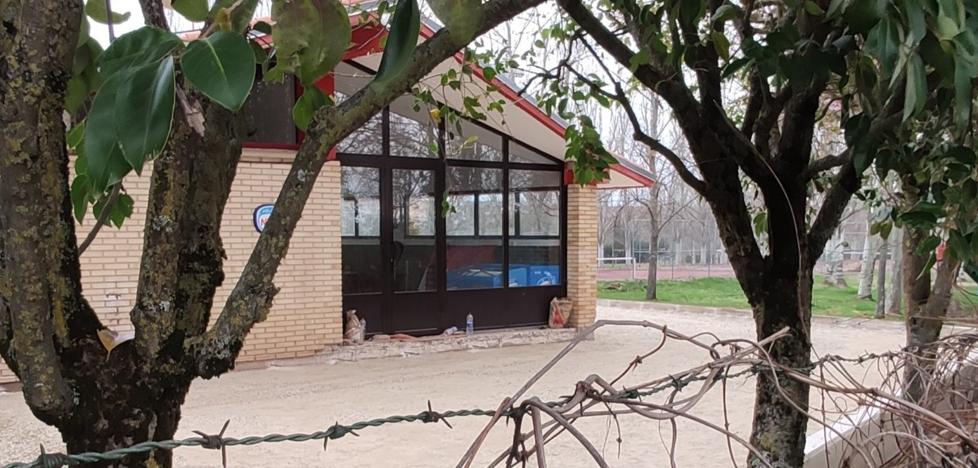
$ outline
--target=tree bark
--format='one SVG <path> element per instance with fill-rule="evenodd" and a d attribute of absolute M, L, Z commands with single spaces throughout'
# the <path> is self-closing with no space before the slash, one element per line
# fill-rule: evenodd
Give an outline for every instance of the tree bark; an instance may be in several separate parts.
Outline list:
<path fill-rule="evenodd" d="M 889 254 L 889 241 L 886 239 L 882 239 L 879 249 L 879 269 L 877 289 L 877 300 L 874 318 L 881 319 L 885 318 L 886 312 L 886 303 L 887 297 L 886 288 L 887 258 Z"/>
<path fill-rule="evenodd" d="M 231 369 L 249 329 L 264 318 L 276 289 L 272 282 L 328 149 L 468 43 L 445 28 L 419 46 L 408 68 L 381 84 L 374 83 L 336 108 L 323 108 L 306 138 L 275 208 L 275 213 L 214 328 L 206 331 L 215 290 L 223 280 L 220 223 L 241 149 L 231 114 L 198 100 L 207 124 L 203 135 L 189 128 L 179 107 L 167 148 L 154 165 L 136 305 L 131 314 L 137 337 L 107 352 L 96 334 L 103 326 L 82 295 L 80 266 L 69 192 L 68 157 L 63 116 L 66 83 L 71 73 L 83 5 L 80 0 L 7 1 L 0 10 L 0 256 L 0 355 L 22 381 L 25 400 L 39 419 L 58 428 L 70 453 L 111 450 L 150 440 L 172 439 L 189 384 L 197 376 L 212 377 Z M 479 32 L 484 32 L 543 0 L 492 0 L 479 7 Z M 88 465 L 102 467 L 167 467 L 173 464 L 168 450 L 135 455 L 120 461 Z M 149 21 L 159 26 L 159 1 L 141 2 Z"/>
<path fill-rule="evenodd" d="M 939 339 L 950 302 L 952 290 L 955 284 L 961 261 L 948 256 L 936 264 L 936 276 L 931 283 L 931 270 L 928 266 L 931 252 L 916 253 L 917 246 L 926 238 L 928 233 L 908 226 L 904 232 L 903 248 L 904 262 L 903 269 L 904 293 L 907 306 L 906 324 L 907 346 L 913 356 L 904 376 L 906 396 L 913 401 L 918 401 L 923 395 L 928 372 L 933 365 L 933 352 L 927 346 Z"/>
<path fill-rule="evenodd" d="M 872 288 L 876 259 L 876 249 L 874 243 L 875 238 L 867 229 L 867 233 L 864 242 L 859 281 L 857 295 L 859 299 L 872 299 Z M 871 226 L 871 220 L 866 223 Z"/>
<path fill-rule="evenodd" d="M 893 258 L 891 269 L 891 273 L 887 290 L 887 314 L 894 316 L 902 314 L 903 290 L 902 267 L 904 253 L 902 245 L 903 233 L 902 229 L 898 228 L 893 231 L 894 245 L 892 256 Z"/>
<path fill-rule="evenodd" d="M 657 300 L 657 281 L 658 251 L 659 225 L 656 216 L 650 216 L 649 251 L 647 277 L 646 300 Z M 653 203 L 657 203 L 657 200 L 653 200 Z"/>

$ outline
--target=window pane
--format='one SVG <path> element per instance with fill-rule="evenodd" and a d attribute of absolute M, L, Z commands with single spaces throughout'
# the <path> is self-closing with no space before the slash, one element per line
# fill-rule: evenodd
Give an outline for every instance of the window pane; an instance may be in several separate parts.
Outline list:
<path fill-rule="evenodd" d="M 536 190 L 534 191 L 518 191 L 510 194 L 510 234 L 516 236 L 549 236 L 560 237 L 560 192 L 555 190 Z"/>
<path fill-rule="evenodd" d="M 559 189 L 561 186 L 562 171 L 521 170 L 510 170 L 510 185 L 511 189 L 523 189 L 552 188 Z"/>
<path fill-rule="evenodd" d="M 379 112 L 371 118 L 366 124 L 356 130 L 337 145 L 337 151 L 343 153 L 382 155 L 383 151 L 382 116 Z"/>
<path fill-rule="evenodd" d="M 380 199 L 379 182 L 379 169 L 372 168 L 344 166 L 342 170 L 342 201 L 341 220 L 342 246 L 342 285 L 344 293 L 365 293 L 382 291 L 382 268 L 379 234 L 380 219 L 379 214 Z"/>
<path fill-rule="evenodd" d="M 502 170 L 493 168 L 449 167 L 447 174 L 449 197 L 455 207 L 455 212 L 447 214 L 448 237 L 447 242 L 447 289 L 503 288 L 503 245 L 501 235 L 502 205 Z"/>
<path fill-rule="evenodd" d="M 289 77 L 280 83 L 270 82 L 262 79 L 259 67 L 253 89 L 241 112 L 244 116 L 245 124 L 246 141 L 262 143 L 287 144 L 296 144 L 296 129 L 293 123 L 291 109 L 296 99 L 295 92 L 294 78 Z"/>
<path fill-rule="evenodd" d="M 479 125 L 461 119 L 458 126 L 450 125 L 446 133 L 446 156 L 451 159 L 494 161 L 503 161 L 502 136 Z"/>
<path fill-rule="evenodd" d="M 450 194 L 448 198 L 452 209 L 446 218 L 446 231 L 448 236 L 471 236 L 475 235 L 475 194 Z"/>
<path fill-rule="evenodd" d="M 509 149 L 510 153 L 510 162 L 525 163 L 548 164 L 560 165 L 560 163 L 546 157 L 540 153 L 527 147 L 516 141 L 510 140 L 510 145 Z"/>
<path fill-rule="evenodd" d="M 510 242 L 510 274 L 509 283 L 510 287 L 528 287 L 556 285 L 561 284 L 562 279 L 560 263 L 560 239 L 525 239 L 513 238 Z"/>
<path fill-rule="evenodd" d="M 437 273 L 435 269 L 437 264 L 435 237 L 435 217 L 434 172 L 429 170 L 392 169 L 393 185 L 392 195 L 394 212 L 393 226 L 394 292 L 429 291 L 436 288 Z"/>
<path fill-rule="evenodd" d="M 423 107 L 417 111 L 414 109 L 415 101 L 414 96 L 403 96 L 391 103 L 390 122 L 390 139 L 391 155 L 410 157 L 433 158 L 439 157 L 437 144 L 438 126 L 432 120 Z"/>
<path fill-rule="evenodd" d="M 502 232 L 502 193 L 491 193 L 489 194 L 480 194 L 478 207 L 479 221 L 479 234 L 482 236 L 501 236 Z"/>
<path fill-rule="evenodd" d="M 556 285 L 562 283 L 561 260 L 561 242 L 560 193 L 561 171 L 536 171 L 510 170 L 509 219 L 510 242 L 509 247 L 509 286 L 514 287 L 526 287 Z"/>

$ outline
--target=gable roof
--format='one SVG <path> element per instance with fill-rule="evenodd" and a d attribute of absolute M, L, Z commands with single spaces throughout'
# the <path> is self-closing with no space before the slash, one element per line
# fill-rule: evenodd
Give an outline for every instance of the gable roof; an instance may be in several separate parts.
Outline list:
<path fill-rule="evenodd" d="M 478 87 L 481 92 L 485 92 L 485 85 L 490 85 L 496 90 L 488 94 L 494 99 L 505 100 L 501 119 L 495 121 L 491 118 L 484 123 L 519 140 L 523 141 L 558 159 L 563 160 L 565 144 L 564 137 L 568 123 L 556 116 L 549 115 L 540 108 L 532 98 L 517 91 L 518 87 L 509 77 L 497 75 L 488 81 L 481 67 L 473 66 L 473 74 L 483 83 Z M 363 22 L 359 12 L 350 16 L 353 32 L 351 44 L 343 58 L 371 70 L 378 70 L 387 28 L 375 21 Z M 609 179 L 599 184 L 599 188 L 617 188 L 648 187 L 656 183 L 653 177 L 646 169 L 620 157 L 618 163 L 613 165 Z M 463 64 L 464 55 L 460 52 L 440 64 L 427 76 L 437 76 Z M 434 36 L 443 26 L 429 18 L 423 17 L 419 39 L 420 43 Z M 462 107 L 464 92 L 460 90 L 446 89 L 443 96 L 439 96 L 446 104 L 457 109 Z M 360 11 L 372 11 L 376 6 L 376 2 L 360 2 L 356 0 L 342 0 L 346 5 L 356 5 Z M 264 36 L 262 42 L 271 45 L 273 41 L 270 36 Z"/>

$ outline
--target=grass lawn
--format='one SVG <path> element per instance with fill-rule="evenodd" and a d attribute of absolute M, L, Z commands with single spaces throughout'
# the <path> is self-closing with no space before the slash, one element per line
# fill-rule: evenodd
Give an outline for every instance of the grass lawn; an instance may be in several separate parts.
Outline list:
<path fill-rule="evenodd" d="M 703 278 L 686 281 L 671 281 L 667 280 L 658 282 L 658 302 L 677 304 L 748 309 L 749 305 L 737 281 L 732 278 Z M 873 317 L 876 305 L 875 301 L 857 299 L 855 281 L 849 281 L 850 288 L 836 288 L 822 283 L 822 277 L 817 277 L 813 291 L 813 314 L 852 317 Z M 641 282 L 598 282 L 598 297 L 606 299 L 645 301 L 645 285 Z"/>

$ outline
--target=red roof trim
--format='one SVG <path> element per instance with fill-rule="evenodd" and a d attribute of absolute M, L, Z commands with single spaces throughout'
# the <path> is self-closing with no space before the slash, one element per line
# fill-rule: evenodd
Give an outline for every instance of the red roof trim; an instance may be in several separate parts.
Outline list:
<path fill-rule="evenodd" d="M 487 80 L 481 67 L 473 65 L 473 72 L 483 80 L 495 86 L 502 95 L 511 101 L 518 107 L 543 124 L 563 139 L 565 132 L 565 128 L 559 123 L 553 119 L 536 106 L 524 98 L 520 97 L 517 91 L 513 89 L 499 79 Z M 436 32 L 426 25 L 422 24 L 420 35 L 427 40 L 433 36 Z M 464 61 L 464 54 L 460 52 L 455 54 L 456 59 L 461 65 Z"/>

